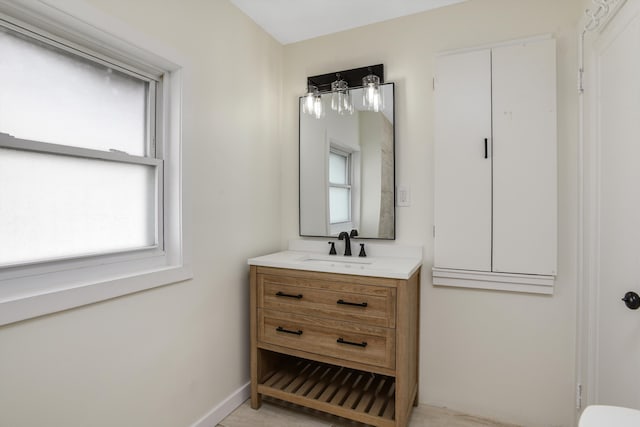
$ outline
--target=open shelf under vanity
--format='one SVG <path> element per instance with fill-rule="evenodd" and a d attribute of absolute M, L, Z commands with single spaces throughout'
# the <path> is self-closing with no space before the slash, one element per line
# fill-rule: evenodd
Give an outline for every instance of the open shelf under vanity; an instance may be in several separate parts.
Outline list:
<path fill-rule="evenodd" d="M 352 419 L 369 424 L 395 426 L 395 377 L 383 375 L 295 357 L 285 357 L 278 366 L 266 373 L 258 385 L 258 392 L 263 395 L 320 410 L 324 412 L 343 417 L 348 414 Z"/>

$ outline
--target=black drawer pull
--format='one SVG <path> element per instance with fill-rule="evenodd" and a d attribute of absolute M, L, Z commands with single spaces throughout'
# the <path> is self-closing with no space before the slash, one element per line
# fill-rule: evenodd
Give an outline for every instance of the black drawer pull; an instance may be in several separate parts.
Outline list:
<path fill-rule="evenodd" d="M 303 298 L 303 294 L 298 294 L 296 295 L 283 293 L 283 292 L 280 291 L 275 294 L 275 295 L 279 297 L 285 297 L 290 298 L 301 299 Z"/>
<path fill-rule="evenodd" d="M 364 341 L 360 343 L 355 342 L 347 341 L 342 338 L 338 338 L 336 343 L 351 345 L 360 347 L 364 347 L 363 348 L 367 346 L 367 342 L 364 342 Z"/>
<path fill-rule="evenodd" d="M 337 301 L 337 304 L 344 305 L 354 306 L 361 307 L 366 307 L 368 306 L 367 302 L 359 303 L 348 302 L 341 299 Z"/>
<path fill-rule="evenodd" d="M 285 329 L 282 327 L 280 326 L 276 328 L 277 333 L 278 332 L 280 332 L 297 335 L 302 335 L 303 331 L 301 330 L 294 331 Z M 366 346 L 366 343 L 365 344 Z"/>

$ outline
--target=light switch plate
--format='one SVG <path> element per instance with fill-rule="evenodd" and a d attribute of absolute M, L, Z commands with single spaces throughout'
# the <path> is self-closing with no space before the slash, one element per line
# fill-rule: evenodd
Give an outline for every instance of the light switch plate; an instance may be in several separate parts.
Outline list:
<path fill-rule="evenodd" d="M 408 186 L 398 186 L 396 193 L 396 205 L 399 207 L 407 207 L 411 205 L 411 197 L 410 190 Z"/>

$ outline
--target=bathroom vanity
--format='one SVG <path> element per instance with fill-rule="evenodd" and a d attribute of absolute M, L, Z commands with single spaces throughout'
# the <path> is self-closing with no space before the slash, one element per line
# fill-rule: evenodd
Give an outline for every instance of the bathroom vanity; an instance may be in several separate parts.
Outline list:
<path fill-rule="evenodd" d="M 406 426 L 412 407 L 418 403 L 419 293 L 421 256 L 403 257 L 369 257 L 365 258 L 334 256 L 298 251 L 285 251 L 250 260 L 251 366 L 251 404 L 253 409 L 259 409 L 263 395 L 376 426 Z"/>

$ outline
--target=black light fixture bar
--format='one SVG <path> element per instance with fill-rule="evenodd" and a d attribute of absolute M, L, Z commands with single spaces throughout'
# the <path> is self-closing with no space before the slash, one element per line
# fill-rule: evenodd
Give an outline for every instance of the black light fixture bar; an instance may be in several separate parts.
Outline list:
<path fill-rule="evenodd" d="M 380 83 L 384 83 L 384 64 L 378 64 L 354 69 L 334 72 L 315 76 L 307 77 L 307 85 L 313 85 L 317 87 L 320 92 L 327 92 L 331 91 L 331 83 L 337 80 L 337 75 L 340 74 L 340 79 L 345 80 L 348 84 L 349 88 L 362 87 L 362 79 L 369 74 L 374 74 L 380 78 Z"/>

